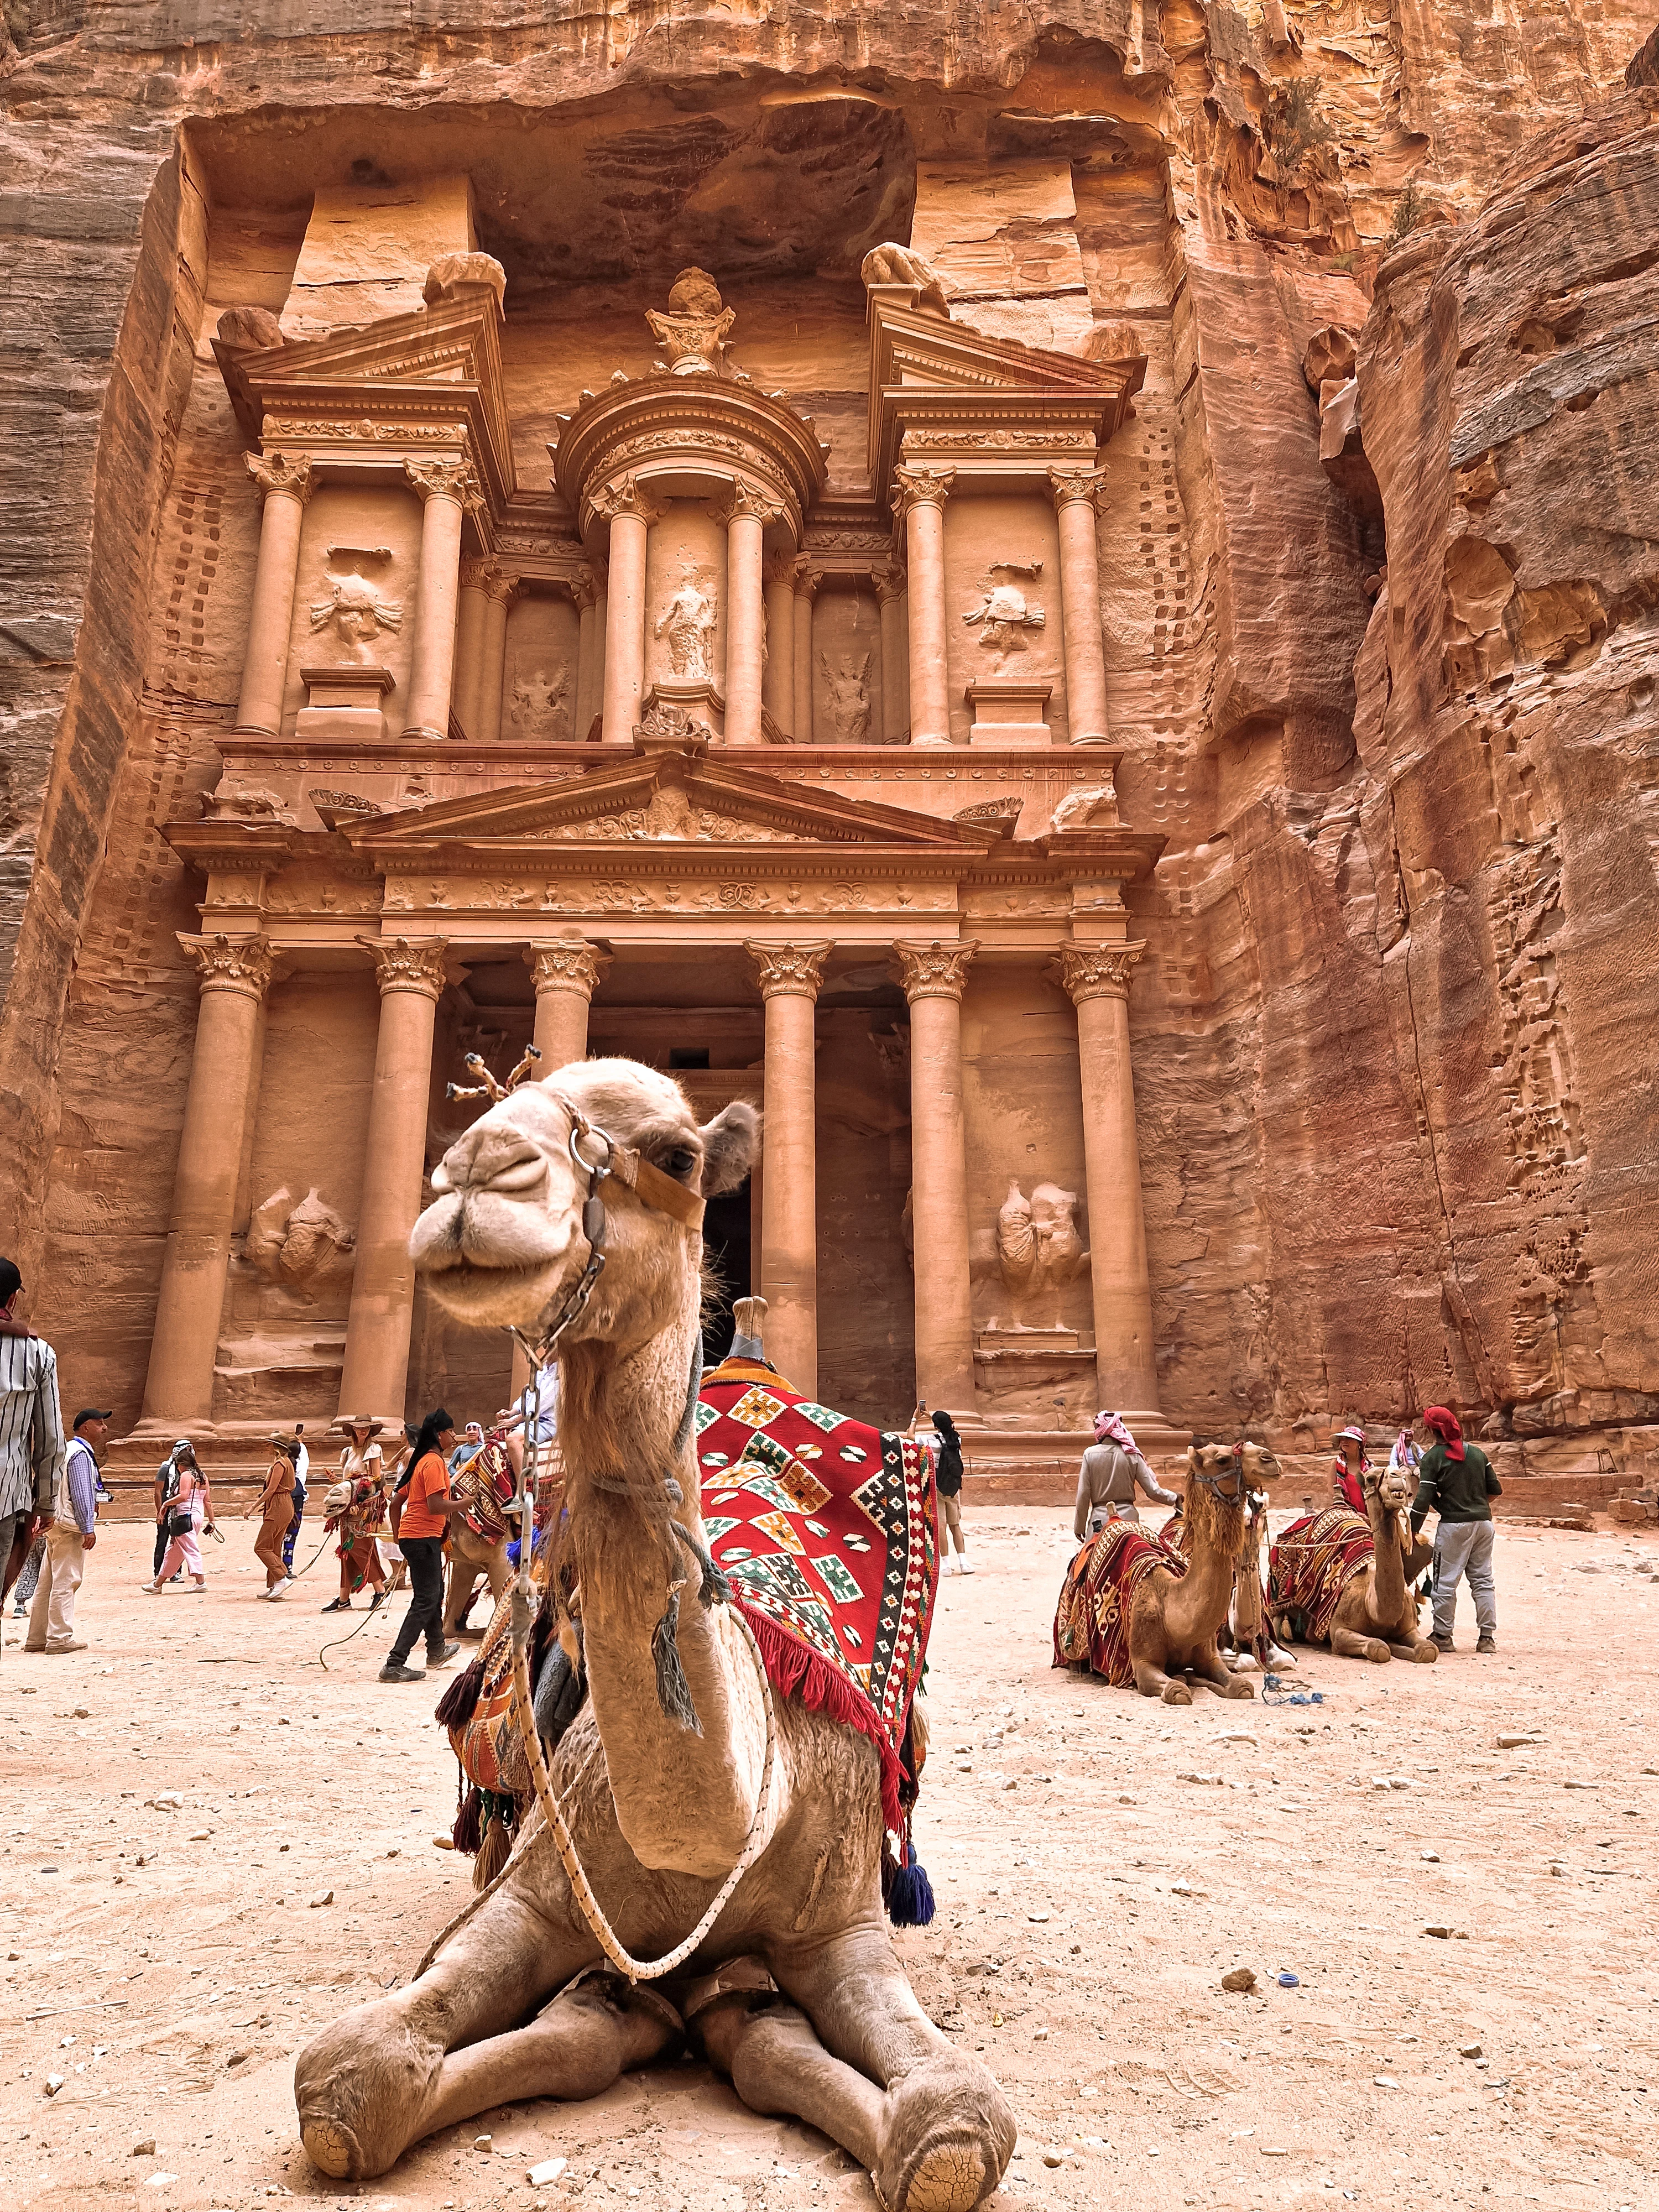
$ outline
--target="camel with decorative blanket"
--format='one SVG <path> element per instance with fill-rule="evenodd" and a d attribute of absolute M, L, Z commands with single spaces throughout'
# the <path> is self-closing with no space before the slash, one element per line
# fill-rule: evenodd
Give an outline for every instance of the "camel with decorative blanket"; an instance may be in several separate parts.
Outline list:
<path fill-rule="evenodd" d="M 1331 1508 L 1289 1526 L 1270 1554 L 1268 1607 L 1279 1640 L 1328 1644 L 1334 1654 L 1385 1663 L 1394 1657 L 1430 1664 L 1438 1658 L 1435 1645 L 1419 1633 L 1417 1595 L 1407 1580 L 1422 1555 L 1413 1543 L 1408 1515 L 1416 1482 L 1408 1469 L 1367 1468 L 1361 1474 L 1369 1528 L 1345 1509 Z"/>
<path fill-rule="evenodd" d="M 301 2051 L 295 2077 L 302 2138 L 313 2165 L 334 2178 L 380 2176 L 420 2137 L 514 2099 L 596 2096 L 624 2069 L 692 2042 L 756 2111 L 800 2117 L 863 2163 L 889 2212 L 968 2212 L 998 2186 L 1016 2142 L 1012 2111 L 989 2072 L 933 2027 L 912 1993 L 883 1917 L 883 1761 L 869 1736 L 771 1686 L 756 1637 L 707 1554 L 693 1436 L 702 1288 L 702 1200 L 738 1185 L 750 1168 L 759 1117 L 738 1103 L 700 1129 L 672 1079 L 629 1060 L 573 1064 L 495 1103 L 444 1157 L 410 1248 L 432 1295 L 465 1322 L 559 1337 L 568 1522 L 555 1586 L 574 1585 L 589 1697 L 537 1784 L 544 1821 L 526 1820 L 502 1874 L 435 1946 L 435 1958 L 407 1987 L 346 2014 Z"/>

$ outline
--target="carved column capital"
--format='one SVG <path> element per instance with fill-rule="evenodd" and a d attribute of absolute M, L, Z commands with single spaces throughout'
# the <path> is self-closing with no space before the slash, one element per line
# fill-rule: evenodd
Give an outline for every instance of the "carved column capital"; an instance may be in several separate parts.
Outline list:
<path fill-rule="evenodd" d="M 1093 998 L 1127 999 L 1130 973 L 1146 949 L 1145 941 L 1121 945 L 1084 949 L 1063 947 L 1060 951 L 1060 982 L 1075 1005 Z"/>
<path fill-rule="evenodd" d="M 535 995 L 538 998 L 549 992 L 572 993 L 588 1001 L 611 964 L 611 957 L 577 936 L 529 944 L 522 955 L 532 971 Z"/>
<path fill-rule="evenodd" d="M 926 945 L 917 941 L 896 940 L 892 948 L 901 984 L 910 1004 L 922 998 L 948 998 L 960 1001 L 969 968 L 979 949 L 979 941 L 971 939 L 949 943 L 936 939 Z"/>
<path fill-rule="evenodd" d="M 592 568 L 584 568 L 568 580 L 568 587 L 573 602 L 580 611 L 585 611 L 593 607 L 597 602 L 599 586 Z"/>
<path fill-rule="evenodd" d="M 727 528 L 736 519 L 747 518 L 757 520 L 764 528 L 784 520 L 787 513 L 782 503 L 761 489 L 738 479 L 721 497 L 709 503 L 708 512 L 717 523 Z"/>
<path fill-rule="evenodd" d="M 303 507 L 316 488 L 317 480 L 311 457 L 279 451 L 270 454 L 244 454 L 245 465 L 263 499 L 276 493 L 294 499 Z"/>
<path fill-rule="evenodd" d="M 932 505 L 942 510 L 954 484 L 955 469 L 902 466 L 894 471 L 896 490 L 893 504 L 896 515 L 907 515 L 913 507 Z"/>
<path fill-rule="evenodd" d="M 261 935 L 236 939 L 222 934 L 197 935 L 179 932 L 176 940 L 197 964 L 202 992 L 225 991 L 258 1001 L 263 999 L 275 975 L 280 957 L 270 939 Z"/>
<path fill-rule="evenodd" d="M 781 586 L 793 590 L 796 556 L 788 550 L 767 555 L 763 572 L 763 583 L 768 587 Z"/>
<path fill-rule="evenodd" d="M 603 520 L 610 523 L 624 515 L 635 517 L 649 526 L 661 520 L 667 510 L 661 503 L 652 499 L 631 472 L 596 488 L 589 497 L 592 512 Z"/>
<path fill-rule="evenodd" d="M 408 991 L 437 1000 L 446 985 L 445 962 L 447 941 L 439 939 L 414 940 L 400 937 L 387 939 L 359 936 L 357 940 L 374 958 L 378 988 L 383 996 L 393 991 Z"/>
<path fill-rule="evenodd" d="M 833 949 L 830 942 L 775 943 L 744 940 L 744 949 L 754 963 L 763 1001 L 777 996 L 797 995 L 816 1001 L 821 984 L 823 963 Z"/>
<path fill-rule="evenodd" d="M 793 564 L 793 586 L 796 597 L 812 604 L 823 580 L 825 571 L 804 557 L 797 557 Z"/>
<path fill-rule="evenodd" d="M 1104 496 L 1103 472 L 1097 469 L 1081 467 L 1052 467 L 1048 473 L 1051 496 L 1057 510 L 1071 503 L 1088 504 L 1097 514 L 1101 510 Z"/>
<path fill-rule="evenodd" d="M 492 573 L 492 565 L 486 558 L 465 557 L 460 562 L 459 574 L 459 588 L 464 591 L 470 590 L 482 592 L 486 588 L 487 580 Z"/>
<path fill-rule="evenodd" d="M 884 605 L 902 597 L 908 589 L 908 574 L 901 563 L 896 561 L 879 565 L 872 572 L 872 583 L 879 602 Z"/>
<path fill-rule="evenodd" d="M 520 580 L 492 565 L 486 568 L 482 585 L 486 599 L 501 605 L 509 605 L 519 591 Z"/>
<path fill-rule="evenodd" d="M 403 465 L 405 477 L 424 502 L 434 497 L 450 499 L 466 511 L 477 512 L 483 505 L 483 492 L 468 461 L 418 460 L 405 459 Z"/>

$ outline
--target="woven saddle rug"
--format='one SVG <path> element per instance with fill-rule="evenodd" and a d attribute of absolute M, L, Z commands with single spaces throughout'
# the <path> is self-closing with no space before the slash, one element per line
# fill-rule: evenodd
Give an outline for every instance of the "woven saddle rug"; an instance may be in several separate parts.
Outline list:
<path fill-rule="evenodd" d="M 879 1753 L 885 1826 L 901 1833 L 904 1818 L 900 1801 L 911 1706 L 926 1656 L 939 1575 L 938 1511 L 930 1457 L 907 1436 L 878 1431 L 800 1395 L 767 1362 L 731 1358 L 703 1376 L 696 1414 L 701 1508 L 710 1550 L 756 1637 L 775 1690 L 865 1734 Z"/>
<path fill-rule="evenodd" d="M 1054 1624 L 1054 1666 L 1083 1666 L 1115 1686 L 1128 1686 L 1134 1680 L 1129 1653 L 1129 1626 L 1134 1596 L 1150 1572 L 1161 1565 L 1178 1579 L 1187 1572 L 1187 1559 L 1128 1521 L 1109 1522 L 1082 1547 L 1071 1563 L 1060 1596 Z"/>
<path fill-rule="evenodd" d="M 1322 1643 L 1328 1638 L 1335 1609 L 1349 1583 L 1370 1569 L 1375 1553 L 1370 1524 L 1345 1507 L 1330 1507 L 1291 1524 L 1270 1549 L 1267 1612 L 1274 1622 L 1293 1614 L 1300 1624 L 1296 1632 L 1302 1641 Z"/>

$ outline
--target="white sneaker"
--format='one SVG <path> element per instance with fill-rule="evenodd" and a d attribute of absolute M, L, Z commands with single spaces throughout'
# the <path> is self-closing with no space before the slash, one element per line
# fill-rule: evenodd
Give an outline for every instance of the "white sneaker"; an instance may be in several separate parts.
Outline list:
<path fill-rule="evenodd" d="M 268 1590 L 265 1595 L 268 1599 L 273 1601 L 280 1600 L 293 1585 L 295 1578 L 290 1576 L 284 1578 Z"/>
<path fill-rule="evenodd" d="M 957 1555 L 957 1572 L 962 1575 L 971 1575 L 975 1571 L 965 1553 Z"/>

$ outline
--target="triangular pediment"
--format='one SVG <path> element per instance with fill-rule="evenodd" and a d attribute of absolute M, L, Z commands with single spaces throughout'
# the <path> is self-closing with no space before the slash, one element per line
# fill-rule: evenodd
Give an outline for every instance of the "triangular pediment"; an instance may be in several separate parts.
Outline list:
<path fill-rule="evenodd" d="M 1146 365 L 1140 357 L 1097 362 L 1030 348 L 1018 341 L 991 337 L 958 321 L 890 307 L 884 303 L 872 316 L 875 381 L 882 385 L 968 393 L 1002 392 L 1030 395 L 1060 394 L 1111 400 L 1138 386 Z"/>
<path fill-rule="evenodd" d="M 656 753 L 576 775 L 481 793 L 343 827 L 354 846 L 386 863 L 398 856 L 489 848 L 540 854 L 562 847 L 679 845 L 690 850 L 743 847 L 832 848 L 851 855 L 859 851 L 976 854 L 996 842 L 994 831 L 819 788 L 810 792 L 763 770 L 738 767 L 720 754 Z"/>

